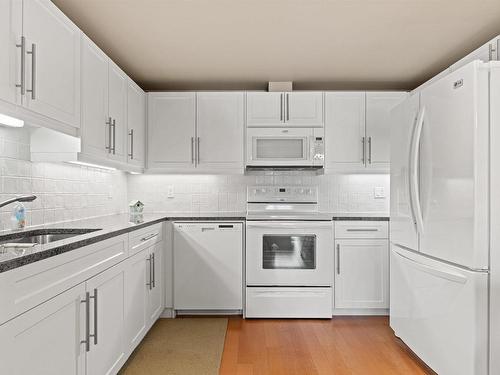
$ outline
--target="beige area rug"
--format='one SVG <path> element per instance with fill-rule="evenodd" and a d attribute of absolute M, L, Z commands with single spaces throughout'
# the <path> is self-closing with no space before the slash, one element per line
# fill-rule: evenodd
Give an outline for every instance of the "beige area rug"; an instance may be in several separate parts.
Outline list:
<path fill-rule="evenodd" d="M 223 350 L 228 318 L 178 318 L 176 319 L 159 319 L 130 357 L 119 373 L 121 375 L 214 375 L 218 374 Z"/>

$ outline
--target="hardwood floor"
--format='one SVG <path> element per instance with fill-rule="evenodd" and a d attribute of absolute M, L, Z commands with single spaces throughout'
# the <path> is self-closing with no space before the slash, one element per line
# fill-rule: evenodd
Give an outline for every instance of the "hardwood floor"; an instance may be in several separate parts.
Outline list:
<path fill-rule="evenodd" d="M 229 321 L 220 370 L 220 375 L 311 375 L 315 374 L 348 375 L 426 375 L 433 373 L 413 357 L 394 335 L 388 324 L 388 317 L 335 317 L 331 320 L 260 320 L 232 318 Z"/>

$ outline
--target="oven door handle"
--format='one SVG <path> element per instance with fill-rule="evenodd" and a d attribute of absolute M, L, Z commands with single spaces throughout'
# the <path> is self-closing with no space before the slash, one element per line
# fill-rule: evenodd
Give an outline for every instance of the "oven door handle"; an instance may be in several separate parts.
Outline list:
<path fill-rule="evenodd" d="M 322 228 L 320 229 L 328 228 L 328 229 L 332 228 L 332 221 L 318 221 L 302 222 L 304 221 L 298 222 L 284 222 L 280 223 L 272 222 L 274 223 L 266 222 L 251 222 L 247 221 L 246 226 L 248 228 L 253 228 L 276 229 L 284 228 L 303 229 L 313 229 Z"/>

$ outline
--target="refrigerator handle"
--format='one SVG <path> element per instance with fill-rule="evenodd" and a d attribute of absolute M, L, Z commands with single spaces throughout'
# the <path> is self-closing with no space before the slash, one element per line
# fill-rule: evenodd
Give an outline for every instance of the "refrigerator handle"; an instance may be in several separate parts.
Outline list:
<path fill-rule="evenodd" d="M 419 159 L 419 148 L 425 113 L 425 107 L 422 107 L 418 115 L 413 136 L 413 141 L 411 146 L 410 161 L 410 166 L 409 170 L 410 176 L 410 201 L 415 214 L 417 230 L 419 234 L 423 234 L 423 219 L 420 201 L 420 193 L 418 177 Z"/>

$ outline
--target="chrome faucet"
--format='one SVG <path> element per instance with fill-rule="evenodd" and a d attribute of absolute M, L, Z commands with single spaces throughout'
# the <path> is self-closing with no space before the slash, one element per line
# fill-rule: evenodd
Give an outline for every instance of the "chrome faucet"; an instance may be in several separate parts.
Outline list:
<path fill-rule="evenodd" d="M 3 202 L 0 202 L 0 208 L 12 203 L 17 202 L 29 202 L 33 201 L 38 197 L 34 195 L 28 195 L 26 196 L 22 196 L 10 199 Z"/>

